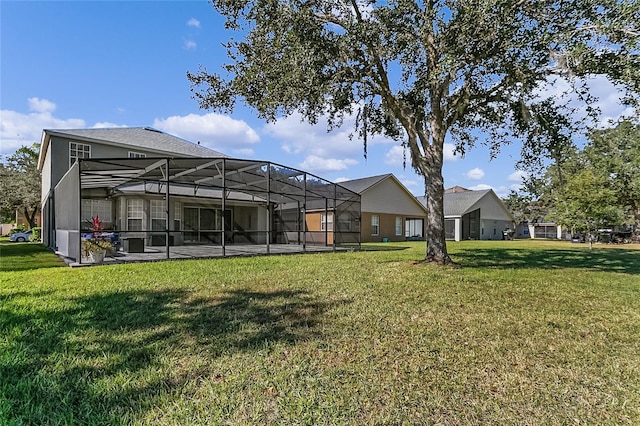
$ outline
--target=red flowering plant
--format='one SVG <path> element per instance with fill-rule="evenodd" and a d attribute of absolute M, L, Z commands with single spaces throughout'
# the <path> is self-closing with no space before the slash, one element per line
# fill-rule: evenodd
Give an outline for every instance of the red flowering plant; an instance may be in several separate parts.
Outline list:
<path fill-rule="evenodd" d="M 89 238 L 82 238 L 82 252 L 85 257 L 89 257 L 90 253 L 102 251 L 109 251 L 113 249 L 113 245 L 110 239 L 102 238 L 102 234 L 103 226 L 102 221 L 97 214 L 96 216 L 87 221 L 92 232 L 92 236 Z"/>

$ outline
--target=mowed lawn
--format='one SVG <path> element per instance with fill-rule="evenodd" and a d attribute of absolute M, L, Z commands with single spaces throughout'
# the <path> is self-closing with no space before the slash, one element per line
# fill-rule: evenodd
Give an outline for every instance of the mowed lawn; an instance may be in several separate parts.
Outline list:
<path fill-rule="evenodd" d="M 461 268 L 443 268 L 414 262 L 424 256 L 424 242 L 372 245 L 362 252 L 165 262 L 70 269 L 35 244 L 0 243 L 0 424 L 151 424 L 155 425 L 212 424 L 442 424 L 446 425 L 487 424 L 640 424 L 640 246 L 596 246 L 590 251 L 585 245 L 554 242 L 455 242 L 448 247 Z"/>

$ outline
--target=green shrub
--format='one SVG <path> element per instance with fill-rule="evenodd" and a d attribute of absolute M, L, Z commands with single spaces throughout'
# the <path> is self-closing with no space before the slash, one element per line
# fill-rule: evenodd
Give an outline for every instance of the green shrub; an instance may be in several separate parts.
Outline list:
<path fill-rule="evenodd" d="M 32 227 L 32 232 L 31 241 L 40 241 L 41 239 L 41 227 L 34 227 L 33 229 Z"/>
<path fill-rule="evenodd" d="M 23 232 L 27 231 L 27 227 L 23 224 L 19 224 L 11 230 L 9 231 L 9 235 L 12 235 L 16 233 Z"/>

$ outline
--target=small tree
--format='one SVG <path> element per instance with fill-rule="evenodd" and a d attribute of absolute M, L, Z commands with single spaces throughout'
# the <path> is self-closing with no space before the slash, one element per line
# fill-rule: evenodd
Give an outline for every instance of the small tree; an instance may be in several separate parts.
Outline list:
<path fill-rule="evenodd" d="M 0 198 L 0 204 L 2 211 L 7 212 L 12 211 L 15 216 L 16 209 L 20 209 L 29 223 L 30 228 L 37 226 L 36 220 L 36 216 L 40 208 L 41 182 L 39 173 L 37 167 L 39 144 L 35 144 L 31 147 L 23 146 L 14 153 L 6 158 L 6 162 L 0 168 L 0 193 L 3 195 Z"/>
<path fill-rule="evenodd" d="M 617 124 L 614 128 L 594 131 L 589 134 L 589 141 L 584 150 L 583 155 L 587 164 L 601 174 L 608 177 L 607 188 L 615 193 L 615 204 L 625 210 L 625 222 L 634 224 L 640 228 L 640 126 L 627 119 Z"/>
<path fill-rule="evenodd" d="M 356 130 L 362 138 L 366 155 L 368 134 L 381 134 L 399 141 L 410 153 L 411 164 L 424 178 L 429 200 L 426 260 L 445 264 L 451 262 L 445 243 L 443 197 L 443 149 L 446 138 L 452 138 L 461 153 L 473 146 L 479 132 L 483 132 L 494 155 L 502 143 L 518 138 L 525 140 L 525 147 L 543 152 L 566 134 L 565 123 L 570 123 L 556 99 L 541 97 L 541 89 L 555 73 L 576 84 L 574 77 L 593 73 L 606 74 L 633 89 L 640 89 L 638 60 L 640 9 L 635 0 L 580 0 L 569 2 L 557 0 L 394 0 L 383 2 L 365 0 L 211 0 L 215 9 L 227 18 L 226 27 L 239 32 L 241 39 L 226 44 L 231 63 L 223 68 L 225 75 L 208 73 L 205 69 L 187 74 L 201 107 L 230 112 L 239 98 L 258 111 L 259 116 L 270 120 L 299 111 L 308 122 L 315 123 L 321 115 L 328 114 L 331 126 L 339 126 L 346 114 L 357 114 Z M 586 102 L 592 101 L 583 85 L 573 85 Z"/>
<path fill-rule="evenodd" d="M 594 173 L 594 170 L 586 169 L 568 177 L 563 189 L 563 195 L 557 202 L 551 217 L 555 219 L 558 224 L 589 235 L 594 235 L 598 229 L 621 223 L 624 217 L 622 208 L 616 204 L 616 192 L 608 185 L 609 180 L 606 175 Z"/>

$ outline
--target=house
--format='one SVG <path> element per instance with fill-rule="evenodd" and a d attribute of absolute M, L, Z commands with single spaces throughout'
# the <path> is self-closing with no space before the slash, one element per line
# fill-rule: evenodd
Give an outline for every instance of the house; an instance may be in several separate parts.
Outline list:
<path fill-rule="evenodd" d="M 541 220 L 539 221 L 524 221 L 516 226 L 516 231 L 515 238 L 558 239 L 570 239 L 572 234 L 563 232 L 562 227 L 554 222 L 545 222 Z"/>
<path fill-rule="evenodd" d="M 360 233 L 360 242 L 403 241 L 410 239 L 423 239 L 425 235 L 425 225 L 427 212 L 424 206 L 418 202 L 412 193 L 392 174 L 385 174 L 340 182 L 340 186 L 360 195 L 361 215 L 357 229 Z M 348 226 L 345 219 L 338 216 L 337 221 L 330 215 L 317 218 L 317 223 L 309 223 L 309 229 L 319 226 L 327 228 L 344 230 Z"/>
<path fill-rule="evenodd" d="M 503 203 L 491 189 L 474 191 L 457 186 L 444 191 L 445 239 L 458 241 L 465 240 L 503 240 L 503 230 L 514 230 L 514 218 Z M 425 197 L 418 197 L 422 204 L 426 204 Z"/>
<path fill-rule="evenodd" d="M 101 224 L 101 235 L 108 235 L 120 245 L 117 255 L 126 255 L 122 260 L 133 259 L 136 252 L 141 260 L 223 256 L 241 254 L 271 253 L 280 250 L 307 250 L 313 244 L 333 249 L 342 244 L 359 244 L 359 235 L 340 231 L 335 243 L 327 244 L 314 241 L 305 226 L 307 205 L 321 205 L 355 221 L 360 217 L 360 197 L 349 190 L 303 171 L 264 161 L 238 159 L 148 127 L 135 128 L 44 130 L 38 166 L 42 173 L 43 242 L 61 255 L 82 263 L 81 248 L 82 241 L 92 237 L 91 221 L 98 217 Z"/>

